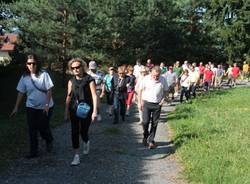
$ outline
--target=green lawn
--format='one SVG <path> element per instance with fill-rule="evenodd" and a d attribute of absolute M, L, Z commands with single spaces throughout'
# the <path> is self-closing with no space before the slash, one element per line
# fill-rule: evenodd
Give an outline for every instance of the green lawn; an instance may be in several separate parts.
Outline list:
<path fill-rule="evenodd" d="M 250 184 L 250 88 L 240 88 L 223 91 L 213 92 L 209 94 L 203 95 L 189 104 L 182 104 L 177 107 L 176 111 L 170 114 L 169 119 L 170 125 L 173 129 L 174 133 L 174 139 L 177 149 L 177 155 L 184 167 L 184 175 L 190 183 L 219 184 Z"/>
<path fill-rule="evenodd" d="M 17 94 L 16 87 L 17 84 L 21 75 L 21 71 L 20 67 L 0 67 L 0 81 L 2 86 L 0 92 L 0 100 L 1 104 L 0 109 L 1 112 L 0 117 L 0 171 L 7 165 L 9 160 L 19 157 L 25 154 L 28 150 L 28 136 L 26 118 L 25 107 L 25 100 L 23 100 L 22 105 L 19 112 L 16 117 L 9 118 L 9 114 L 10 114 L 14 106 Z M 66 94 L 66 89 L 62 88 L 59 74 L 53 73 L 51 75 L 53 79 L 55 86 L 53 90 L 53 97 L 55 102 L 55 106 L 51 122 L 52 128 L 63 123 L 64 102 Z"/>

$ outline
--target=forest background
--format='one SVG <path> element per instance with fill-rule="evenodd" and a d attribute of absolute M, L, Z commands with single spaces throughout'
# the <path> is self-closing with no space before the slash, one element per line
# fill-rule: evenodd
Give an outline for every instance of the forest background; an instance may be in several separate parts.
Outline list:
<path fill-rule="evenodd" d="M 13 55 L 13 63 L 21 61 L 21 56 L 31 52 L 37 54 L 44 63 L 50 69 L 59 70 L 65 73 L 68 60 L 73 57 L 81 57 L 87 61 L 94 60 L 102 64 L 115 65 L 134 63 L 137 58 L 144 60 L 151 58 L 154 63 L 164 62 L 168 65 L 177 60 L 183 61 L 188 60 L 191 62 L 209 62 L 229 64 L 236 62 L 242 65 L 242 61 L 250 62 L 250 0 L 135 0 L 23 0 L 2 0 L 0 11 L 0 25 L 2 25 L 2 32 L 13 32 L 18 33 L 18 40 L 17 51 Z M 63 75 L 63 81 L 65 81 L 65 75 Z"/>

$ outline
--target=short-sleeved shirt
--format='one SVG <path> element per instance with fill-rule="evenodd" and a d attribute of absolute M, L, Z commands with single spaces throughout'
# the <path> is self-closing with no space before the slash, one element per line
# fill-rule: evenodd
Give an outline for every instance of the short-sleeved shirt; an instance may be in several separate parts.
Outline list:
<path fill-rule="evenodd" d="M 134 67 L 134 72 L 133 73 L 137 79 L 139 77 L 141 68 L 144 66 L 142 65 L 137 65 L 137 63 Z"/>
<path fill-rule="evenodd" d="M 36 76 L 35 74 L 33 74 L 24 76 L 24 75 L 21 77 L 19 81 L 16 89 L 20 92 L 27 95 L 26 106 L 27 107 L 33 108 L 36 109 L 44 109 L 45 107 L 47 95 L 46 93 L 41 91 L 37 89 L 34 85 L 35 84 L 38 88 L 44 91 L 47 91 L 54 86 L 54 85 L 48 73 L 44 71 L 43 71 Z M 52 107 L 54 104 L 52 97 L 49 103 L 49 107 Z"/>
<path fill-rule="evenodd" d="M 160 103 L 161 101 L 164 97 L 164 92 L 168 91 L 168 86 L 166 81 L 164 77 L 160 76 L 159 78 L 160 79 L 156 81 L 151 78 L 151 75 L 148 75 L 144 77 L 139 87 L 139 90 L 142 90 L 142 100 L 153 103 Z"/>
<path fill-rule="evenodd" d="M 106 74 L 108 75 L 105 75 L 104 79 L 105 91 L 107 92 L 111 92 L 112 86 L 112 81 L 111 83 L 113 76 L 109 75 L 111 74 Z"/>
<path fill-rule="evenodd" d="M 206 70 L 204 73 L 204 80 L 207 81 L 212 81 L 212 78 L 214 74 L 212 70 Z"/>
<path fill-rule="evenodd" d="M 205 67 L 203 66 L 199 66 L 199 72 L 200 74 L 204 74 L 205 70 Z"/>
<path fill-rule="evenodd" d="M 191 84 L 192 83 L 197 83 L 199 79 L 200 75 L 199 77 L 199 72 L 195 71 L 191 71 L 189 74 Z"/>
<path fill-rule="evenodd" d="M 161 68 L 161 74 L 162 74 L 166 73 L 168 69 L 167 68 L 166 66 L 165 66 Z"/>
<path fill-rule="evenodd" d="M 248 64 L 244 64 L 243 67 L 243 72 L 248 72 L 249 68 L 249 65 Z"/>
<path fill-rule="evenodd" d="M 224 74 L 224 70 L 220 68 L 218 68 L 215 74 L 217 78 L 218 77 L 222 77 Z"/>
<path fill-rule="evenodd" d="M 170 86 L 176 83 L 177 79 L 177 76 L 175 72 L 171 72 L 169 71 L 165 73 L 167 74 L 162 76 L 165 77 L 165 78 L 167 82 L 168 86 Z"/>
<path fill-rule="evenodd" d="M 101 84 L 103 83 L 103 79 L 104 77 L 102 72 L 98 71 L 96 73 L 90 72 L 88 72 L 89 75 L 94 78 L 96 86 L 96 90 L 101 90 Z"/>
<path fill-rule="evenodd" d="M 135 87 L 135 84 L 136 78 L 133 74 L 131 75 L 127 75 L 128 79 L 128 87 L 127 85 L 128 92 L 130 92 L 134 91 Z"/>
<path fill-rule="evenodd" d="M 74 77 L 70 79 L 72 83 L 72 90 L 71 99 L 70 110 L 76 110 L 76 101 L 80 102 L 83 101 L 85 102 L 92 107 L 93 105 L 92 95 L 90 87 L 90 83 L 93 81 L 94 83 L 94 79 L 89 75 L 85 73 L 84 72 L 83 78 L 80 80 L 78 80 Z M 81 90 L 83 93 L 82 97 L 81 96 Z"/>
<path fill-rule="evenodd" d="M 176 74 L 178 78 L 181 74 L 183 70 L 182 67 L 175 67 L 175 65 L 173 70 Z"/>
<path fill-rule="evenodd" d="M 232 72 L 233 77 L 237 77 L 238 76 L 240 71 L 239 67 L 235 66 L 237 67 L 233 67 Z"/>

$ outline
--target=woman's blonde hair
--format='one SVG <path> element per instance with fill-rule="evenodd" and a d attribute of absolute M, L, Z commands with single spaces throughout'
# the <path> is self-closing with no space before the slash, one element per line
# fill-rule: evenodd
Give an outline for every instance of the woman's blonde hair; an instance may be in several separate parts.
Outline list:
<path fill-rule="evenodd" d="M 71 65 L 75 62 L 79 62 L 81 64 L 82 68 L 82 72 L 86 72 L 87 70 L 87 63 L 83 60 L 80 58 L 75 58 L 71 59 L 68 63 L 68 70 L 70 74 L 73 74 L 73 69 L 72 71 Z"/>
<path fill-rule="evenodd" d="M 118 69 L 118 73 L 125 73 L 126 71 L 126 66 L 119 66 Z"/>
<path fill-rule="evenodd" d="M 132 65 L 128 65 L 127 68 L 127 72 L 129 72 L 133 73 L 134 69 Z"/>

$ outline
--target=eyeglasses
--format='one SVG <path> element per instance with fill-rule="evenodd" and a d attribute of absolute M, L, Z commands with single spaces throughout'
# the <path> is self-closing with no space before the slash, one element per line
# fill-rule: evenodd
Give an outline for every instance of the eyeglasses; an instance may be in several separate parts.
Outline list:
<path fill-rule="evenodd" d="M 118 73 L 121 75 L 126 74 L 124 73 L 120 72 L 122 73 Z"/>
<path fill-rule="evenodd" d="M 80 65 L 79 65 L 75 67 L 71 67 L 72 70 L 78 69 L 82 66 Z"/>
<path fill-rule="evenodd" d="M 34 65 L 35 67 L 36 63 L 34 62 L 28 62 L 25 64 L 30 65 Z"/>

